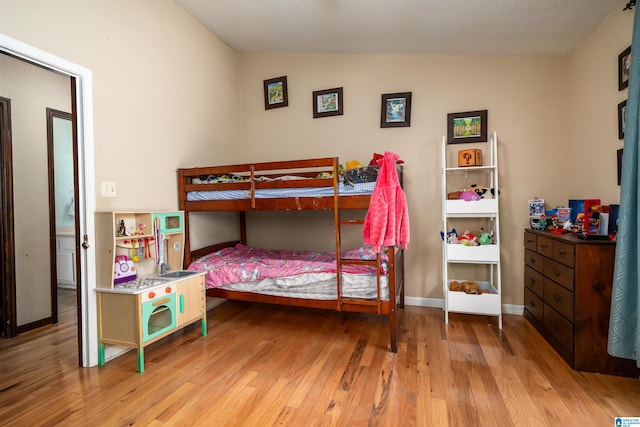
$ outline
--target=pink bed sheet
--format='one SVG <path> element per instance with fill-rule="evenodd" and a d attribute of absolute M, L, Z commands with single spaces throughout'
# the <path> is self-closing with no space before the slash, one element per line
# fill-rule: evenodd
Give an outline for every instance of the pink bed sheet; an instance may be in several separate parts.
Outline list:
<path fill-rule="evenodd" d="M 239 244 L 234 247 L 226 248 L 200 258 L 191 263 L 187 270 L 206 271 L 207 281 L 207 287 L 219 287 L 233 283 L 251 282 L 269 278 L 286 277 L 310 273 L 336 273 L 335 252 L 317 252 L 253 248 Z M 377 254 L 368 245 L 343 252 L 342 257 L 352 259 L 375 259 Z M 360 274 L 375 275 L 375 267 L 363 265 L 342 265 L 342 274 Z M 382 274 L 387 274 L 387 259 L 386 254 L 381 254 Z"/>

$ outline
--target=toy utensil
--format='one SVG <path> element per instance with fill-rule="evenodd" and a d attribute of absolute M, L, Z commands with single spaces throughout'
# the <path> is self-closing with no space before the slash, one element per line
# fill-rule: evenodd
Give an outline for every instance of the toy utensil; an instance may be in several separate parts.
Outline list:
<path fill-rule="evenodd" d="M 131 242 L 132 246 L 131 258 L 133 262 L 138 262 L 140 261 L 140 257 L 136 255 L 136 240 L 134 239 L 133 238 Z"/>

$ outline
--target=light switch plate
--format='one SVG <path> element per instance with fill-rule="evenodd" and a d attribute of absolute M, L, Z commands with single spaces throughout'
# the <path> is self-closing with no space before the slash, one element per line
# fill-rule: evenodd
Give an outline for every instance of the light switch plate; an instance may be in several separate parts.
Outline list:
<path fill-rule="evenodd" d="M 101 191 L 102 197 L 116 197 L 117 193 L 116 187 L 116 183 L 114 182 L 107 182 L 103 181 L 101 184 Z"/>

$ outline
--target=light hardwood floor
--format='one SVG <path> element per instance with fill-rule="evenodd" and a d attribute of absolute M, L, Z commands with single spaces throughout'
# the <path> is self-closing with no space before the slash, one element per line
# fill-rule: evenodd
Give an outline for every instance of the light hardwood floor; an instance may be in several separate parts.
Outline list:
<path fill-rule="evenodd" d="M 445 326 L 441 309 L 409 307 L 399 313 L 401 329 L 398 354 L 387 353 L 388 327 L 383 317 L 233 302 L 226 302 L 208 312 L 208 336 L 202 338 L 198 323 L 147 347 L 145 374 L 136 374 L 136 355 L 132 351 L 102 367 L 78 368 L 72 291 L 61 290 L 60 298 L 69 305 L 61 314 L 61 323 L 11 340 L 0 340 L 0 426 L 66 425 L 73 426 L 101 425 L 284 426 L 613 426 L 615 416 L 640 416 L 640 380 L 572 371 L 522 316 L 504 315 L 504 329 L 498 330 L 495 318 L 453 314 Z"/>

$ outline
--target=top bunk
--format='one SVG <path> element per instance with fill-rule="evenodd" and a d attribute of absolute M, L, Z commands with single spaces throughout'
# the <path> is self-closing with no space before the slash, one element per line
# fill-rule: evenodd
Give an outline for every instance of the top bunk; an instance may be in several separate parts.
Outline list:
<path fill-rule="evenodd" d="M 242 164 L 178 169 L 178 185 L 180 209 L 187 211 L 243 211 L 266 210 L 319 210 L 342 209 L 367 209 L 375 183 L 376 166 L 361 168 L 362 173 L 355 174 L 347 172 L 348 176 L 354 177 L 345 180 L 337 157 Z"/>

